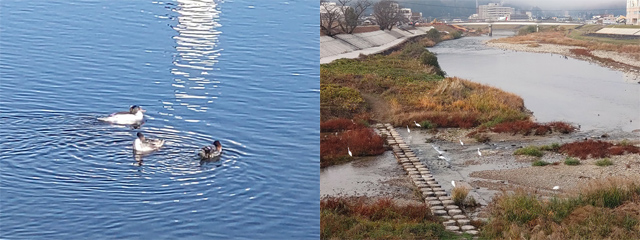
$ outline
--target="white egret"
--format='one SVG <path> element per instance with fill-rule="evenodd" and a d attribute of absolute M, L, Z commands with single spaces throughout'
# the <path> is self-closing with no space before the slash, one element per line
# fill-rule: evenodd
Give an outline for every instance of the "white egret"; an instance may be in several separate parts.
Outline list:
<path fill-rule="evenodd" d="M 456 187 L 454 179 L 453 181 L 452 179 L 451 183 L 454 188 Z"/>
<path fill-rule="evenodd" d="M 408 126 L 407 124 L 407 130 L 409 134 L 410 132 L 410 128 L 409 130 Z"/>
<path fill-rule="evenodd" d="M 417 127 L 421 127 L 420 123 L 419 125 L 415 120 L 414 122 Z"/>
<path fill-rule="evenodd" d="M 464 146 L 464 144 L 461 140 L 460 138 L 459 141 L 462 146 Z"/>
<path fill-rule="evenodd" d="M 551 189 L 555 190 L 559 190 L 560 187 L 559 186 L 555 186 Z"/>
<path fill-rule="evenodd" d="M 479 156 L 483 156 L 482 155 L 480 151 L 478 147 L 477 152 Z"/>
<path fill-rule="evenodd" d="M 348 153 L 352 158 L 352 153 L 349 148 L 348 146 Z"/>
<path fill-rule="evenodd" d="M 438 157 L 439 159 L 446 160 L 446 159 L 441 153 Z"/>

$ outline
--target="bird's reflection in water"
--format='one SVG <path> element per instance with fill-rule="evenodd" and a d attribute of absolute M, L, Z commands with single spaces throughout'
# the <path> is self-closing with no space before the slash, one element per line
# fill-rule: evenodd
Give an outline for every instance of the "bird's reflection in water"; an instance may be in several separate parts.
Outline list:
<path fill-rule="evenodd" d="M 143 157 L 147 155 L 149 154 L 147 154 L 137 153 L 134 149 L 133 154 L 134 160 L 137 162 L 133 164 L 139 166 L 142 166 L 143 164 Z"/>
<path fill-rule="evenodd" d="M 221 156 L 217 156 L 212 158 L 202 159 L 200 161 L 200 166 L 202 167 L 212 165 L 216 167 L 218 167 L 222 166 Z"/>

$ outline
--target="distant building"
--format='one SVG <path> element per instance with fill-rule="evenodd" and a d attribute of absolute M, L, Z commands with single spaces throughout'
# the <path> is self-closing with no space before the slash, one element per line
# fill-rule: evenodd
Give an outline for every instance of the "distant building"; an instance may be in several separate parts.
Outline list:
<path fill-rule="evenodd" d="M 422 17 L 422 12 L 412 12 L 412 16 L 411 16 L 410 20 L 415 23 L 416 22 L 422 22 L 423 18 Z"/>
<path fill-rule="evenodd" d="M 640 0 L 627 0 L 627 9 L 626 24 L 633 25 L 640 25 L 640 20 L 639 22 L 640 16 Z"/>
<path fill-rule="evenodd" d="M 406 21 L 410 21 L 411 17 L 412 17 L 412 13 L 411 8 L 401 8 L 400 11 L 403 17 L 403 20 Z"/>
<path fill-rule="evenodd" d="M 487 5 L 482 5 L 478 6 L 478 13 L 471 16 L 469 19 L 475 20 L 494 21 L 506 21 L 511 19 L 511 15 L 516 11 L 510 7 L 504 7 L 499 3 L 490 3 Z"/>

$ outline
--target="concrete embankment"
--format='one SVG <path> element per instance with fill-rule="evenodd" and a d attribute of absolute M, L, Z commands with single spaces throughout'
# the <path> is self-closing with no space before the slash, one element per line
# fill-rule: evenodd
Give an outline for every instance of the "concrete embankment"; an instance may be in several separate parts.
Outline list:
<path fill-rule="evenodd" d="M 332 37 L 328 36 L 320 36 L 320 64 L 329 63 L 337 59 L 346 58 L 356 58 L 361 54 L 367 55 L 379 53 L 396 46 L 412 38 L 426 34 L 433 27 L 416 27 L 415 29 L 405 30 L 395 28 L 389 31 L 388 30 L 382 31 L 382 30 L 371 32 L 352 34 L 340 34 Z"/>

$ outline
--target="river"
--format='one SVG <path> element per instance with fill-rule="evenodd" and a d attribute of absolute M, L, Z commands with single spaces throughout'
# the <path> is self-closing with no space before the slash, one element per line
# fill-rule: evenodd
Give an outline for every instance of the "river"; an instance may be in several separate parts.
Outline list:
<path fill-rule="evenodd" d="M 454 76 L 489 85 L 514 93 L 522 97 L 527 108 L 533 112 L 536 120 L 541 122 L 558 121 L 566 121 L 581 126 L 581 130 L 610 131 L 622 131 L 629 132 L 640 128 L 640 85 L 637 79 L 631 79 L 622 72 L 603 67 L 596 64 L 555 54 L 534 53 L 509 51 L 488 47 L 482 43 L 492 38 L 487 36 L 465 38 L 442 42 L 429 50 L 437 54 L 440 66 L 450 76 Z M 514 32 L 496 31 L 493 38 L 510 36 Z"/>
<path fill-rule="evenodd" d="M 319 149 L 319 72 L 317 20 L 308 16 L 317 15 L 317 6 L 309 2 L 184 0 L 162 1 L 10 1 L 0 1 L 0 234 L 1 239 L 314 239 L 319 236 L 318 187 Z M 139 128 L 109 124 L 96 119 L 115 112 L 128 110 L 130 105 L 140 105 L 147 110 L 144 124 Z M 139 131 L 148 137 L 166 139 L 165 146 L 157 152 L 136 160 L 132 153 L 132 142 Z M 224 148 L 222 157 L 216 161 L 200 161 L 196 153 L 200 147 L 211 144 L 212 140 L 220 140 Z"/>

